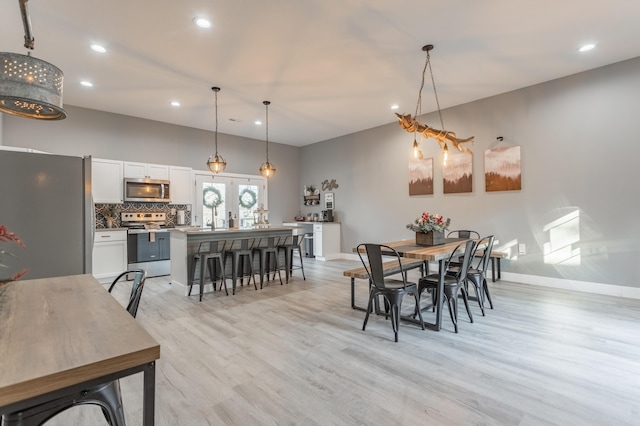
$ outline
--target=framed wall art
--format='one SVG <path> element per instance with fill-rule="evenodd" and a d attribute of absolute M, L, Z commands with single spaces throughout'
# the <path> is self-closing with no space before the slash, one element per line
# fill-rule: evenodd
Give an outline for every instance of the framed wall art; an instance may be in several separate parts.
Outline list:
<path fill-rule="evenodd" d="M 484 162 L 485 160 L 485 187 L 487 192 L 502 191 L 521 190 L 521 175 L 520 146 L 509 146 L 507 147 L 496 147 L 485 151 Z"/>
<path fill-rule="evenodd" d="M 424 159 L 411 159 L 409 162 L 409 196 L 426 195 L 433 195 L 433 158 L 428 158 Z"/>
<path fill-rule="evenodd" d="M 468 193 L 472 192 L 472 180 L 473 168 L 472 153 L 459 153 L 461 154 L 449 155 L 447 162 L 443 166 L 443 189 L 445 194 L 452 193 Z"/>

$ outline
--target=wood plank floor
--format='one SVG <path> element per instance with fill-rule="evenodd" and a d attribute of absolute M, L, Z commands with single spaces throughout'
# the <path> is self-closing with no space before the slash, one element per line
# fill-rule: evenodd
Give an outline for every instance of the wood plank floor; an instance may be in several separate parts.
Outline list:
<path fill-rule="evenodd" d="M 349 280 L 342 276 L 342 270 L 360 266 L 357 261 L 341 260 L 326 262 L 306 260 L 307 281 L 302 280 L 299 270 L 287 286 L 272 281 L 259 291 L 245 285 L 233 296 L 209 292 L 199 304 L 197 296 L 183 297 L 172 291 L 166 276 L 147 280 L 137 319 L 161 344 L 161 358 L 157 365 L 156 425 L 474 425 L 640 425 L 640 301 L 515 284 L 503 281 L 489 284 L 496 307 L 483 318 L 477 305 L 472 304 L 475 322 L 470 324 L 461 304 L 460 334 L 455 334 L 448 315 L 440 332 L 429 331 L 410 324 L 401 324 L 399 342 L 395 344 L 390 323 L 381 316 L 372 316 L 365 332 L 361 330 L 364 312 L 350 309 Z M 130 425 L 141 424 L 142 375 L 122 380 L 126 419 Z M 51 420 L 50 425 L 100 425 L 105 423 L 97 407 L 76 407 Z M 360 280 L 357 290 L 357 304 L 366 305 L 366 284 Z M 402 310 L 411 312 L 413 305 L 408 297 Z M 115 296 L 127 298 L 124 289 Z"/>

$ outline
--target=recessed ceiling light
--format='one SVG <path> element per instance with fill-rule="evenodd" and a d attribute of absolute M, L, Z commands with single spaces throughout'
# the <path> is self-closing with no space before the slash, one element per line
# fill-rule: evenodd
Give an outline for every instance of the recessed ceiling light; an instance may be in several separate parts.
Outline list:
<path fill-rule="evenodd" d="M 587 44 L 579 48 L 579 52 L 586 52 L 591 50 L 595 48 L 595 44 Z"/>
<path fill-rule="evenodd" d="M 399 105 L 395 104 L 394 103 L 391 107 L 391 110 L 397 110 L 399 107 Z"/>
<path fill-rule="evenodd" d="M 91 82 L 87 81 L 81 81 L 80 84 L 85 87 L 93 87 L 93 84 Z"/>
<path fill-rule="evenodd" d="M 172 101 L 171 104 L 171 106 L 177 107 L 181 106 L 180 102 L 176 101 Z"/>
<path fill-rule="evenodd" d="M 106 49 L 102 46 L 97 44 L 93 44 L 92 46 L 91 44 L 91 49 L 95 51 L 96 52 L 101 53 L 105 53 L 106 51 Z"/>
<path fill-rule="evenodd" d="M 201 18 L 196 18 L 195 17 L 194 22 L 198 27 L 205 28 L 210 28 L 212 25 L 211 21 L 207 20 L 209 19 Z"/>
<path fill-rule="evenodd" d="M 257 120 L 253 123 L 256 125 L 262 125 L 262 121 L 258 120 Z"/>

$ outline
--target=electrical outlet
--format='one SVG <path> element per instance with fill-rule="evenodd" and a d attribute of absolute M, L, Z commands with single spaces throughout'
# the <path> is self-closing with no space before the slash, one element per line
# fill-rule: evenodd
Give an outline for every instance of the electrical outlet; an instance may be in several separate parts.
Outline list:
<path fill-rule="evenodd" d="M 524 243 L 519 243 L 518 246 L 518 254 L 521 255 L 525 255 L 526 253 L 526 248 Z"/>

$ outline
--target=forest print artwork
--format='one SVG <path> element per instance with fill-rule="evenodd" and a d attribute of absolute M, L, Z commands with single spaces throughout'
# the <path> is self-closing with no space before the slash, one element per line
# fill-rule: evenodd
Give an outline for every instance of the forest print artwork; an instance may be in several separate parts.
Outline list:
<path fill-rule="evenodd" d="M 472 154 L 468 153 L 463 153 L 461 154 L 449 155 L 446 165 L 443 166 L 443 183 L 444 193 L 467 193 L 472 192 Z"/>
<path fill-rule="evenodd" d="M 409 196 L 424 195 L 433 195 L 433 158 L 428 158 L 424 159 L 411 159 L 409 162 Z"/>
<path fill-rule="evenodd" d="M 485 184 L 487 192 L 500 191 L 521 190 L 521 174 L 520 151 L 520 146 L 510 146 L 490 149 L 485 151 Z"/>

